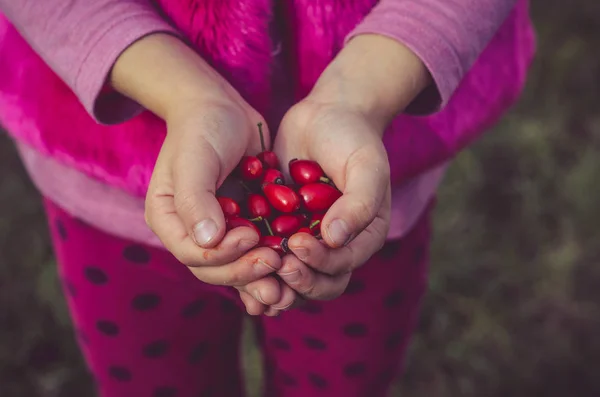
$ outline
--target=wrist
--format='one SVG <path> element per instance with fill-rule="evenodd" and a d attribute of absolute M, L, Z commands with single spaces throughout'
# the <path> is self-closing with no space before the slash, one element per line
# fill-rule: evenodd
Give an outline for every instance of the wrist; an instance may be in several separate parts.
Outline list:
<path fill-rule="evenodd" d="M 312 101 L 347 106 L 362 114 L 383 131 L 388 124 L 412 102 L 431 82 L 431 76 L 422 61 L 409 49 L 397 41 L 380 35 L 367 34 L 354 37 L 325 70 L 310 95 Z"/>
<path fill-rule="evenodd" d="M 118 58 L 111 72 L 110 81 L 115 90 L 137 102 L 163 119 L 167 119 L 171 113 L 175 112 L 181 107 L 193 102 L 211 101 L 217 103 L 223 101 L 223 97 L 232 96 L 237 94 L 225 79 L 196 53 L 178 38 L 169 34 L 157 33 L 145 37 L 132 44 Z"/>

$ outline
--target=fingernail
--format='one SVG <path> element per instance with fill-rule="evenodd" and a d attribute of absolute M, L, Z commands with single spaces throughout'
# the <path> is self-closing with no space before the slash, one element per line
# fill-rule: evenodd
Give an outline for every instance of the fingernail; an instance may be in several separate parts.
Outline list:
<path fill-rule="evenodd" d="M 264 261 L 260 259 L 259 259 L 255 262 L 258 264 L 262 266 L 267 268 L 268 269 L 272 272 L 274 272 L 278 270 L 274 268 Z"/>
<path fill-rule="evenodd" d="M 299 247 L 297 248 L 292 248 L 292 252 L 296 255 L 296 257 L 302 261 L 304 261 L 308 258 L 309 254 L 309 250 L 303 247 Z"/>
<path fill-rule="evenodd" d="M 340 219 L 336 219 L 330 223 L 325 230 L 332 242 L 337 246 L 342 246 L 346 244 L 350 239 L 350 235 L 347 224 L 344 220 Z"/>
<path fill-rule="evenodd" d="M 266 305 L 262 298 L 259 290 L 256 290 L 254 293 L 254 295 L 255 299 L 261 303 Z"/>
<path fill-rule="evenodd" d="M 197 224 L 194 228 L 194 238 L 197 244 L 202 246 L 207 244 L 213 240 L 217 234 L 218 230 L 216 223 L 211 219 L 205 219 Z"/>
<path fill-rule="evenodd" d="M 301 274 L 300 270 L 296 270 L 291 272 L 285 273 L 279 273 L 279 275 L 285 282 L 289 284 L 291 283 L 295 283 L 299 281 L 301 277 Z"/>

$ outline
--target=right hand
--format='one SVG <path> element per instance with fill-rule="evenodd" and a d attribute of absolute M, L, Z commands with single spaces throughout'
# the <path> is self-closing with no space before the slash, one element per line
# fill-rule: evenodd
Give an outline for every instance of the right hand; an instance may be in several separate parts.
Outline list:
<path fill-rule="evenodd" d="M 280 298 L 291 294 L 273 277 L 267 277 L 281 268 L 281 260 L 276 252 L 268 248 L 253 248 L 259 242 L 259 236 L 249 228 L 236 228 L 226 233 L 225 219 L 216 197 L 216 191 L 244 155 L 258 153 L 261 149 L 257 126 L 263 119 L 229 84 L 194 52 L 174 37 L 159 34 L 146 37 L 129 47 L 117 60 L 111 76 L 113 85 L 118 91 L 140 103 L 166 121 L 167 134 L 156 162 L 146 197 L 145 214 L 146 222 L 168 250 L 200 280 L 210 284 L 237 287 L 248 310 L 260 314 L 270 305 L 285 305 Z M 265 129 L 266 142 L 270 133 Z"/>

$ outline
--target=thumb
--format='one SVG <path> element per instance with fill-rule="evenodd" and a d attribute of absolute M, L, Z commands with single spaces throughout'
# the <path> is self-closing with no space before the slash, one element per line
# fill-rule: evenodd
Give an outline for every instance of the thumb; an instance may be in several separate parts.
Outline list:
<path fill-rule="evenodd" d="M 221 169 L 220 160 L 212 145 L 204 139 L 200 138 L 195 144 L 179 151 L 173 162 L 173 186 L 175 210 L 186 228 L 190 237 L 200 246 L 204 248 L 211 248 L 217 245 L 224 236 L 226 229 L 224 216 L 221 208 L 216 198 L 216 191 Z"/>
<path fill-rule="evenodd" d="M 386 196 L 389 180 L 390 171 L 385 151 L 375 147 L 365 146 L 352 154 L 346 163 L 343 187 L 343 194 L 332 206 L 324 217 L 321 229 L 322 235 L 326 243 L 333 248 L 337 248 L 346 245 L 372 222 L 378 213 Z"/>

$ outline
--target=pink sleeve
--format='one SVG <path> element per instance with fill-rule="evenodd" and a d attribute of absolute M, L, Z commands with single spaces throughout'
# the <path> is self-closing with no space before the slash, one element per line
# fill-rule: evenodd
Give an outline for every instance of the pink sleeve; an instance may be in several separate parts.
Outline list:
<path fill-rule="evenodd" d="M 406 112 L 414 114 L 425 114 L 437 111 L 444 107 L 464 76 L 495 34 L 516 4 L 516 0 L 381 0 L 378 4 L 356 29 L 349 35 L 348 39 L 360 34 L 381 34 L 400 41 L 420 57 L 432 75 L 435 85 L 426 91 L 410 105 Z"/>
<path fill-rule="evenodd" d="M 88 111 L 97 121 L 107 124 L 119 123 L 138 114 L 142 109 L 138 104 L 106 88 L 105 83 L 112 67 L 117 58 L 126 48 L 137 40 L 151 33 L 164 32 L 176 34 L 175 30 L 159 16 L 157 10 L 146 0 L 0 0 L 0 9 L 15 26 L 32 47 L 44 60 L 70 87 Z"/>

